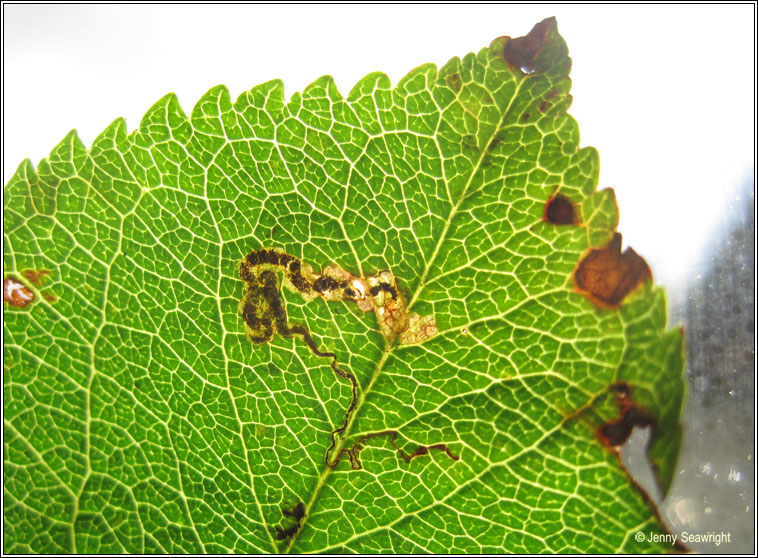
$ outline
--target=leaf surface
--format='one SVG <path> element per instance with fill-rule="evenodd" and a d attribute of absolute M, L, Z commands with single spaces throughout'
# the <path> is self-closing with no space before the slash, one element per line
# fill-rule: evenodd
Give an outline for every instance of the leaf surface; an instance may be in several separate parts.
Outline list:
<path fill-rule="evenodd" d="M 597 191 L 599 157 L 593 148 L 579 148 L 578 124 L 566 113 L 571 101 L 568 51 L 551 18 L 520 39 L 499 38 L 478 53 L 410 71 L 394 88 L 383 73 L 368 74 L 344 99 L 328 76 L 286 101 L 281 81 L 259 85 L 232 103 L 225 87 L 211 89 L 187 117 L 172 94 L 158 101 L 131 135 L 120 118 L 104 131 L 88 151 L 72 131 L 35 170 L 26 160 L 4 189 L 4 360 L 5 551 L 45 553 L 282 552 L 627 552 L 669 550 L 663 543 L 635 540 L 634 533 L 665 533 L 654 511 L 620 466 L 614 450 L 633 426 L 653 426 L 649 455 L 664 493 L 670 483 L 679 447 L 679 418 L 683 393 L 681 331 L 665 331 L 665 298 L 641 266 L 636 276 L 614 248 L 617 211 L 612 190 Z M 309 299 L 286 285 L 286 272 L 275 269 L 288 323 L 308 330 L 319 352 L 300 335 L 275 335 L 266 343 L 249 342 L 238 304 L 246 289 L 239 273 L 242 257 L 261 248 L 276 248 L 319 271 L 332 265 L 363 279 L 389 269 L 409 311 L 433 318 L 437 334 L 414 344 L 400 343 L 405 325 L 387 336 L 378 312 L 364 311 L 351 300 Z M 355 377 L 358 388 L 353 411 L 351 385 L 333 366 Z M 333 436 L 333 465 L 324 463 Z"/>

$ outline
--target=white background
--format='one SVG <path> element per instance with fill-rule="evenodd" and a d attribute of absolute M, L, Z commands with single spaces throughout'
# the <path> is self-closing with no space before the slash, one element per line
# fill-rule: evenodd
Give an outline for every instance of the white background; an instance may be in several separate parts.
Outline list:
<path fill-rule="evenodd" d="M 753 173 L 753 6 L 397 6 L 161 6 L 4 5 L 4 184 L 26 156 L 36 165 L 74 127 L 86 146 L 114 119 L 123 115 L 131 132 L 151 105 L 166 93 L 175 91 L 187 115 L 203 93 L 216 84 L 226 84 L 234 98 L 254 85 L 277 77 L 284 81 L 287 97 L 323 74 L 332 74 L 344 96 L 365 73 L 384 70 L 395 83 L 412 68 L 429 61 L 442 66 L 449 58 L 478 50 L 499 35 L 523 36 L 540 20 L 555 14 L 573 60 L 573 114 L 581 126 L 582 144 L 598 147 L 601 157 L 600 187 L 614 187 L 621 212 L 619 228 L 628 244 L 646 257 L 658 282 L 663 283 L 675 297 L 734 190 L 733 186 Z"/>
<path fill-rule="evenodd" d="M 234 100 L 241 92 L 273 78 L 284 80 L 287 97 L 323 74 L 332 74 L 344 96 L 363 75 L 378 69 L 387 73 L 394 84 L 411 69 L 427 61 L 442 65 L 450 58 L 478 50 L 499 35 L 524 36 L 536 22 L 554 14 L 572 55 L 573 105 L 570 111 L 580 124 L 583 144 L 597 147 L 601 158 L 600 188 L 614 187 L 619 205 L 624 243 L 632 246 L 650 262 L 656 282 L 665 286 L 672 303 L 681 302 L 687 287 L 701 271 L 698 262 L 729 219 L 729 210 L 745 192 L 738 188 L 754 174 L 754 5 L 629 6 L 453 6 L 265 6 L 143 5 L 115 6 L 15 5 L 3 5 L 4 55 L 3 179 L 5 184 L 25 156 L 36 164 L 74 127 L 86 146 L 114 119 L 123 115 L 131 132 L 151 105 L 166 93 L 175 91 L 187 115 L 203 93 L 216 84 L 226 84 Z"/>

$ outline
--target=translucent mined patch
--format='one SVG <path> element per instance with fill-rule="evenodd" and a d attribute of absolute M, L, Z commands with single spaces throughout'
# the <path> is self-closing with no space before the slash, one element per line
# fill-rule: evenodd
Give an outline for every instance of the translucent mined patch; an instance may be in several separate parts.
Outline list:
<path fill-rule="evenodd" d="M 438 332 L 435 318 L 433 315 L 421 316 L 415 312 L 408 315 L 408 325 L 399 335 L 399 344 L 404 345 L 419 344 L 435 336 Z"/>

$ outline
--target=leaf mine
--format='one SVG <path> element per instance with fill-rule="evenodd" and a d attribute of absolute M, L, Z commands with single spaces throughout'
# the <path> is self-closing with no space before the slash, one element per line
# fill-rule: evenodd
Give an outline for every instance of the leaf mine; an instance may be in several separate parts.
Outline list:
<path fill-rule="evenodd" d="M 387 430 L 385 431 L 375 432 L 364 435 L 358 438 L 350 447 L 341 449 L 334 461 L 328 464 L 333 467 L 337 464 L 343 455 L 347 455 L 350 465 L 353 470 L 359 470 L 363 469 L 359 456 L 365 442 L 372 439 L 387 436 L 391 444 L 401 459 L 407 463 L 417 457 L 428 455 L 430 451 L 434 450 L 443 452 L 454 461 L 461 459 L 451 451 L 447 444 L 442 443 L 425 446 L 419 446 L 411 453 L 407 453 L 398 446 L 396 440 L 399 432 L 392 430 Z"/>
<path fill-rule="evenodd" d="M 387 270 L 364 278 L 357 277 L 335 264 L 330 264 L 317 274 L 310 265 L 289 254 L 274 248 L 263 248 L 251 251 L 239 264 L 239 276 L 246 284 L 244 294 L 239 303 L 238 310 L 243 319 L 248 338 L 257 345 L 269 342 L 277 333 L 283 337 L 301 336 L 314 355 L 331 359 L 330 364 L 335 375 L 351 382 L 352 394 L 342 425 L 331 431 L 331 442 L 325 453 L 325 464 L 335 468 L 344 452 L 350 456 L 351 464 L 358 462 L 355 444 L 351 450 L 340 450 L 334 459 L 328 458 L 337 444 L 337 436 L 346 430 L 357 402 L 358 384 L 355 375 L 338 364 L 335 352 L 321 352 L 307 327 L 289 323 L 278 281 L 279 272 L 283 277 L 283 284 L 309 301 L 319 297 L 327 301 L 352 300 L 363 312 L 374 310 L 382 333 L 389 344 L 396 339 L 402 345 L 422 343 L 437 333 L 435 318 L 407 312 L 405 298 L 398 290 L 394 275 Z"/>
<path fill-rule="evenodd" d="M 407 303 L 405 297 L 398 289 L 395 276 L 389 271 L 385 270 L 366 277 L 357 277 L 335 263 L 324 268 L 320 274 L 315 273 L 311 265 L 277 249 L 263 248 L 250 252 L 240 264 L 239 277 L 248 284 L 259 284 L 262 271 L 279 271 L 283 273 L 283 285 L 292 291 L 300 293 L 307 301 L 320 297 L 327 301 L 354 301 L 359 309 L 365 312 L 374 310 L 380 330 L 388 343 L 397 340 L 401 345 L 422 343 L 437 334 L 435 316 L 421 316 L 406 309 Z M 240 310 L 249 329 L 248 334 L 253 341 L 261 343 L 269 341 L 274 332 L 276 312 L 265 316 L 267 311 L 262 305 L 263 291 L 256 288 L 240 301 Z"/>

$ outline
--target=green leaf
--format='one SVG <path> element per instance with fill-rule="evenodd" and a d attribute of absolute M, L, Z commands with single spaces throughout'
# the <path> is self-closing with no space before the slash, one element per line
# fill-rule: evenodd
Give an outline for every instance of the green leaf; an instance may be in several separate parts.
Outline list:
<path fill-rule="evenodd" d="M 476 54 L 414 69 L 393 88 L 384 74 L 369 74 L 344 99 L 327 76 L 286 101 L 280 81 L 259 85 L 232 103 L 225 87 L 212 88 L 187 117 L 172 94 L 157 102 L 133 134 L 117 119 L 87 149 L 72 131 L 35 170 L 26 160 L 5 187 L 4 436 L 5 553 L 317 552 L 629 552 L 669 550 L 670 546 L 633 536 L 666 533 L 650 503 L 622 469 L 614 449 L 634 426 L 653 426 L 649 456 L 665 494 L 678 456 L 683 364 L 681 330 L 665 331 L 665 294 L 651 285 L 643 259 L 618 253 L 617 210 L 611 190 L 596 191 L 599 165 L 595 149 L 579 147 L 579 127 L 568 114 L 570 58 L 553 19 L 541 23 L 524 39 L 499 38 Z M 307 297 L 296 288 L 294 275 L 277 264 L 241 263 L 246 255 L 265 247 L 301 261 Z M 340 275 L 370 287 L 384 269 L 385 286 L 355 302 L 341 286 L 314 292 L 317 277 Z M 243 296 L 252 309 L 245 325 Z"/>

